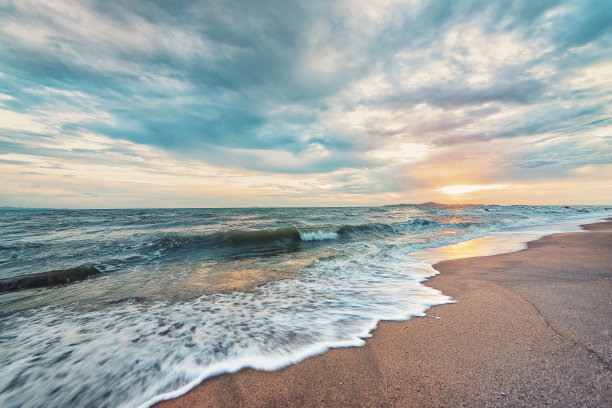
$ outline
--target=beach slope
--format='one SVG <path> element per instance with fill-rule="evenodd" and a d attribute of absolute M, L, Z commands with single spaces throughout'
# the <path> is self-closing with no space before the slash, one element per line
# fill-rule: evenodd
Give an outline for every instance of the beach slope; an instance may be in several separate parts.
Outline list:
<path fill-rule="evenodd" d="M 184 396 L 159 403 L 159 407 L 229 406 L 268 407 L 335 406 L 341 407 L 540 406 L 612 406 L 612 360 L 612 222 L 584 226 L 590 232 L 557 234 L 530 243 L 527 250 L 506 254 L 441 262 L 434 266 L 442 273 L 426 282 L 459 302 L 428 310 L 428 316 L 404 322 L 381 322 L 364 347 L 335 349 L 276 372 L 267 372 L 249 369 L 208 379 Z"/>

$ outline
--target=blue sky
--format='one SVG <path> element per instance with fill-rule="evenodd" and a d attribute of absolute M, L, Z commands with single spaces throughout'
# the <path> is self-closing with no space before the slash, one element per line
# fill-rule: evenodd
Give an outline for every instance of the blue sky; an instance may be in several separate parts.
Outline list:
<path fill-rule="evenodd" d="M 360 205 L 423 201 L 513 203 L 612 203 L 612 7 L 605 1 L 222 1 L 0 1 L 0 183 L 0 204 L 25 206 L 100 207 L 175 207 L 275 205 Z"/>

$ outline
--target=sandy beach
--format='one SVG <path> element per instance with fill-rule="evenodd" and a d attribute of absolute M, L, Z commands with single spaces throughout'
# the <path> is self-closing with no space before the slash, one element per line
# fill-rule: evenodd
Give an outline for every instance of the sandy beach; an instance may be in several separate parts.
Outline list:
<path fill-rule="evenodd" d="M 428 316 L 403 322 L 381 322 L 364 347 L 334 349 L 276 372 L 267 372 L 249 369 L 208 379 L 185 395 L 156 405 L 160 407 L 297 407 L 310 406 L 365 407 L 518 406 L 581 406 L 602 407 L 612 405 L 612 341 L 610 331 L 612 320 L 612 222 L 584 226 L 590 232 L 557 234 L 530 243 L 527 250 L 506 254 L 441 262 L 434 267 L 442 273 L 426 283 L 454 298 L 458 303 L 430 308 Z"/>

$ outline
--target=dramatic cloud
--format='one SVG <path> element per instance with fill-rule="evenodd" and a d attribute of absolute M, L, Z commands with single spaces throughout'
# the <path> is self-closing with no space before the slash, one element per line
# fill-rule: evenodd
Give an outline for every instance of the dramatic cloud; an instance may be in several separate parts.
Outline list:
<path fill-rule="evenodd" d="M 602 1 L 302 1 L 76 1 L 0 1 L 0 163 L 3 201 L 15 205 L 110 206 L 153 206 L 367 204 L 436 199 L 479 199 L 503 202 L 611 202 L 612 187 L 609 176 L 612 159 L 612 8 Z M 443 195 L 452 186 L 482 186 L 458 198 Z M 571 193 L 572 188 L 584 188 L 584 194 Z"/>

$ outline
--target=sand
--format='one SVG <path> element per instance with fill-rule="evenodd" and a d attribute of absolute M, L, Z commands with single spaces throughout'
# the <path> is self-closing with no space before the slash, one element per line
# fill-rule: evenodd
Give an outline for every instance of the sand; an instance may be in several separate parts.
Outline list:
<path fill-rule="evenodd" d="M 159 407 L 291 407 L 316 406 L 348 407 L 541 406 L 612 406 L 612 222 L 587 225 L 589 232 L 558 234 L 530 243 L 527 250 L 508 254 L 441 262 L 434 266 L 442 273 L 426 283 L 453 297 L 458 303 L 431 308 L 426 316 L 403 322 L 381 322 L 364 347 L 334 349 L 276 372 L 267 372 L 249 369 L 208 379 L 184 396 L 160 403 Z"/>

